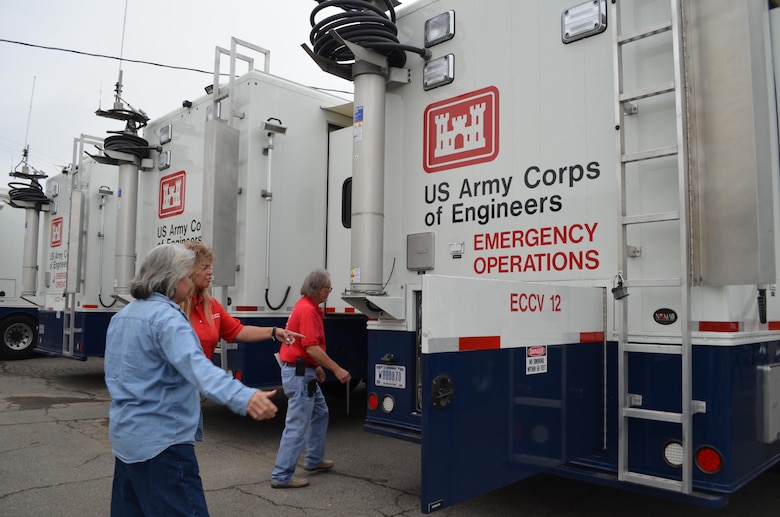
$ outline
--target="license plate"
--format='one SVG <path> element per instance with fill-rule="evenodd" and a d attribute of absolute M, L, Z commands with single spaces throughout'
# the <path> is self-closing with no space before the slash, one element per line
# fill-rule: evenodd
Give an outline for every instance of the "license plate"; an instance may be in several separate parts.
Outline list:
<path fill-rule="evenodd" d="M 377 364 L 375 367 L 375 375 L 374 382 L 375 386 L 405 389 L 406 387 L 406 366 Z"/>

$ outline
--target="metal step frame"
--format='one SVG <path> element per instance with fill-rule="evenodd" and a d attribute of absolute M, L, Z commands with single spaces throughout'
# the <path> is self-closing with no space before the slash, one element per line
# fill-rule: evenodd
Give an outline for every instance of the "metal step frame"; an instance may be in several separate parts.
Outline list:
<path fill-rule="evenodd" d="M 692 400 L 692 363 L 690 307 L 691 275 L 691 232 L 689 175 L 687 160 L 688 137 L 687 132 L 683 38 L 685 20 L 683 16 L 682 0 L 671 0 L 671 21 L 655 24 L 627 34 L 621 34 L 621 0 L 611 3 L 611 17 L 614 42 L 615 99 L 617 143 L 619 152 L 617 168 L 620 194 L 618 249 L 618 285 L 640 289 L 645 286 L 659 287 L 677 290 L 680 302 L 679 321 L 681 328 L 681 345 L 649 342 L 637 338 L 642 329 L 629 329 L 631 311 L 638 311 L 639 303 L 633 302 L 630 296 L 616 296 L 616 325 L 618 332 L 618 477 L 620 481 L 687 494 L 692 494 L 693 455 L 692 446 L 692 414 L 705 410 L 703 404 Z M 675 423 L 681 426 L 683 457 L 680 480 L 648 475 L 629 470 L 629 424 L 630 420 L 649 420 Z M 656 159 L 676 156 L 678 204 L 678 211 L 627 216 L 626 191 L 627 165 L 639 161 Z M 678 221 L 680 256 L 679 271 L 670 272 L 669 278 L 653 279 L 633 278 L 629 269 L 629 244 L 627 240 L 627 228 L 632 225 L 646 225 L 661 221 Z M 642 395 L 629 393 L 628 364 L 630 354 L 661 354 L 681 356 L 681 413 L 642 408 Z M 626 153 L 626 136 L 625 123 L 627 117 L 642 117 L 642 112 L 631 102 L 657 96 L 670 94 L 674 96 L 676 123 L 676 145 L 630 153 Z M 628 92 L 624 91 L 624 48 L 630 44 L 671 32 L 672 44 L 671 60 L 674 68 L 674 81 L 644 87 Z"/>

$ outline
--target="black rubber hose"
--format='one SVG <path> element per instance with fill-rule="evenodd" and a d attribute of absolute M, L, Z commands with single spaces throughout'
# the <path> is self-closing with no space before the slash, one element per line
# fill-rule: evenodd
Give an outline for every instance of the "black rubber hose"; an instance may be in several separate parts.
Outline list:
<path fill-rule="evenodd" d="M 118 135 L 107 137 L 104 141 L 104 149 L 113 150 L 130 154 L 142 158 L 149 158 L 151 149 L 147 140 L 137 136 L 125 134 Z"/>
<path fill-rule="evenodd" d="M 384 0 L 389 16 L 378 7 L 369 2 L 361 0 L 318 0 L 319 4 L 313 10 L 310 16 L 311 31 L 310 40 L 315 54 L 328 60 L 343 64 L 354 62 L 354 54 L 344 45 L 335 40 L 328 32 L 334 28 L 344 40 L 378 52 L 388 58 L 388 65 L 394 67 L 403 67 L 406 62 L 406 51 L 414 52 L 425 58 L 429 54 L 426 50 L 399 43 L 394 9 L 390 0 Z M 316 19 L 318 14 L 323 10 L 331 7 L 339 9 L 343 12 L 329 16 L 317 23 Z"/>
<path fill-rule="evenodd" d="M 273 310 L 279 310 L 283 306 L 287 299 L 291 288 L 290 286 L 287 286 L 283 299 L 278 306 L 274 306 L 269 299 L 269 289 L 265 289 L 265 299 L 268 306 Z"/>
<path fill-rule="evenodd" d="M 45 194 L 40 184 L 36 180 L 31 180 L 29 185 L 21 182 L 11 182 L 8 184 L 9 190 L 9 200 L 12 202 L 17 201 L 43 203 L 48 204 L 50 201 Z"/>

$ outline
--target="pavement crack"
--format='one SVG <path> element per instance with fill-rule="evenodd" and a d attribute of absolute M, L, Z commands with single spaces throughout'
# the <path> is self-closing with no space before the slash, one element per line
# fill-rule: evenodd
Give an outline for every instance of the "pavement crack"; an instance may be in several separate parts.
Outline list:
<path fill-rule="evenodd" d="M 113 480 L 113 472 L 111 475 L 71 481 L 67 482 L 33 486 L 3 494 L 0 494 L 0 501 L 13 496 L 33 492 L 37 490 L 44 490 L 61 487 L 65 487 L 97 481 L 108 480 L 106 479 Z"/>

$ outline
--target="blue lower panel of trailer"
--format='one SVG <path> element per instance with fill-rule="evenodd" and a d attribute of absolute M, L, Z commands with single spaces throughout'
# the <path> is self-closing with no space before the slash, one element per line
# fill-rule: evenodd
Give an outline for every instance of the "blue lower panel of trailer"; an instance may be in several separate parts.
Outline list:
<path fill-rule="evenodd" d="M 386 414 L 380 407 L 375 410 L 368 410 L 365 428 L 369 431 L 396 438 L 419 443 L 421 436 L 421 411 L 417 404 L 417 377 L 415 333 L 405 332 L 373 332 L 369 333 L 368 348 L 368 368 L 367 393 L 376 395 L 380 400 L 386 397 L 392 398 L 394 410 Z M 406 375 L 404 388 L 377 386 L 376 369 L 386 364 L 404 366 Z"/>
<path fill-rule="evenodd" d="M 74 335 L 72 354 L 66 350 L 63 312 L 40 310 L 39 315 L 39 343 L 35 350 L 48 354 L 68 357 L 85 361 L 89 357 L 103 357 L 105 352 L 105 337 L 110 319 L 116 312 L 74 312 Z"/>
<path fill-rule="evenodd" d="M 422 444 L 422 511 L 442 508 L 517 481 L 542 471 L 717 508 L 733 493 L 780 461 L 780 439 L 762 438 L 768 416 L 761 398 L 780 396 L 775 390 L 763 394 L 760 367 L 780 363 L 780 344 L 776 342 L 693 347 L 693 399 L 706 402 L 706 412 L 692 415 L 692 447 L 695 459 L 700 448 L 708 446 L 722 458 L 720 468 L 709 474 L 693 463 L 693 493 L 687 496 L 617 481 L 618 457 L 617 345 L 597 343 L 547 347 L 547 371 L 532 375 L 527 369 L 525 348 L 425 354 L 420 359 L 421 376 L 417 375 L 415 333 L 379 332 L 369 334 L 369 370 L 386 363 L 406 368 L 405 387 L 378 386 L 374 375 L 369 375 L 368 390 L 379 402 L 377 409 L 367 411 L 366 430 Z M 651 354 L 631 354 L 628 365 L 629 393 L 642 394 L 643 408 L 671 412 L 680 412 L 681 377 L 680 357 Z M 681 469 L 665 461 L 664 446 L 681 438 L 681 426 L 673 423 L 631 419 L 628 424 L 628 471 L 681 481 Z M 393 412 L 383 411 L 385 397 L 391 397 Z M 418 406 L 417 390 L 423 395 Z"/>
<path fill-rule="evenodd" d="M 759 435 L 766 417 L 761 406 L 762 389 L 759 377 L 759 367 L 780 362 L 780 347 L 777 342 L 693 347 L 692 398 L 706 403 L 706 412 L 692 415 L 692 446 L 694 455 L 704 447 L 710 447 L 720 455 L 722 462 L 718 471 L 708 473 L 695 464 L 693 470 L 694 490 L 725 494 L 733 493 L 780 460 L 780 440 L 765 444 Z M 663 411 L 680 412 L 680 357 L 645 354 L 629 356 L 629 392 L 643 395 L 643 407 Z M 671 441 L 679 441 L 681 437 L 680 426 L 672 423 L 639 420 L 628 422 L 628 470 L 648 475 L 681 480 L 681 469 L 667 464 L 663 454 L 664 447 Z M 611 342 L 608 347 L 607 375 L 607 448 L 595 455 L 576 460 L 578 465 L 610 472 L 617 472 L 617 345 Z M 707 504 L 706 497 L 699 502 Z"/>
<path fill-rule="evenodd" d="M 18 314 L 22 314 L 27 315 L 36 319 L 38 318 L 38 312 L 39 312 L 37 308 L 23 307 L 16 307 L 0 306 L 0 320 L 13 315 Z"/>
<path fill-rule="evenodd" d="M 527 374 L 526 348 L 483 351 L 428 354 L 422 356 L 423 435 L 422 440 L 422 506 L 429 511 L 459 502 L 563 464 L 575 458 L 595 453 L 601 445 L 600 427 L 590 424 L 601 415 L 601 377 L 591 373 L 601 369 L 600 356 L 601 344 L 581 344 L 574 346 L 547 346 L 547 373 Z M 451 401 L 443 408 L 433 403 L 444 394 L 436 379 L 450 378 Z"/>

